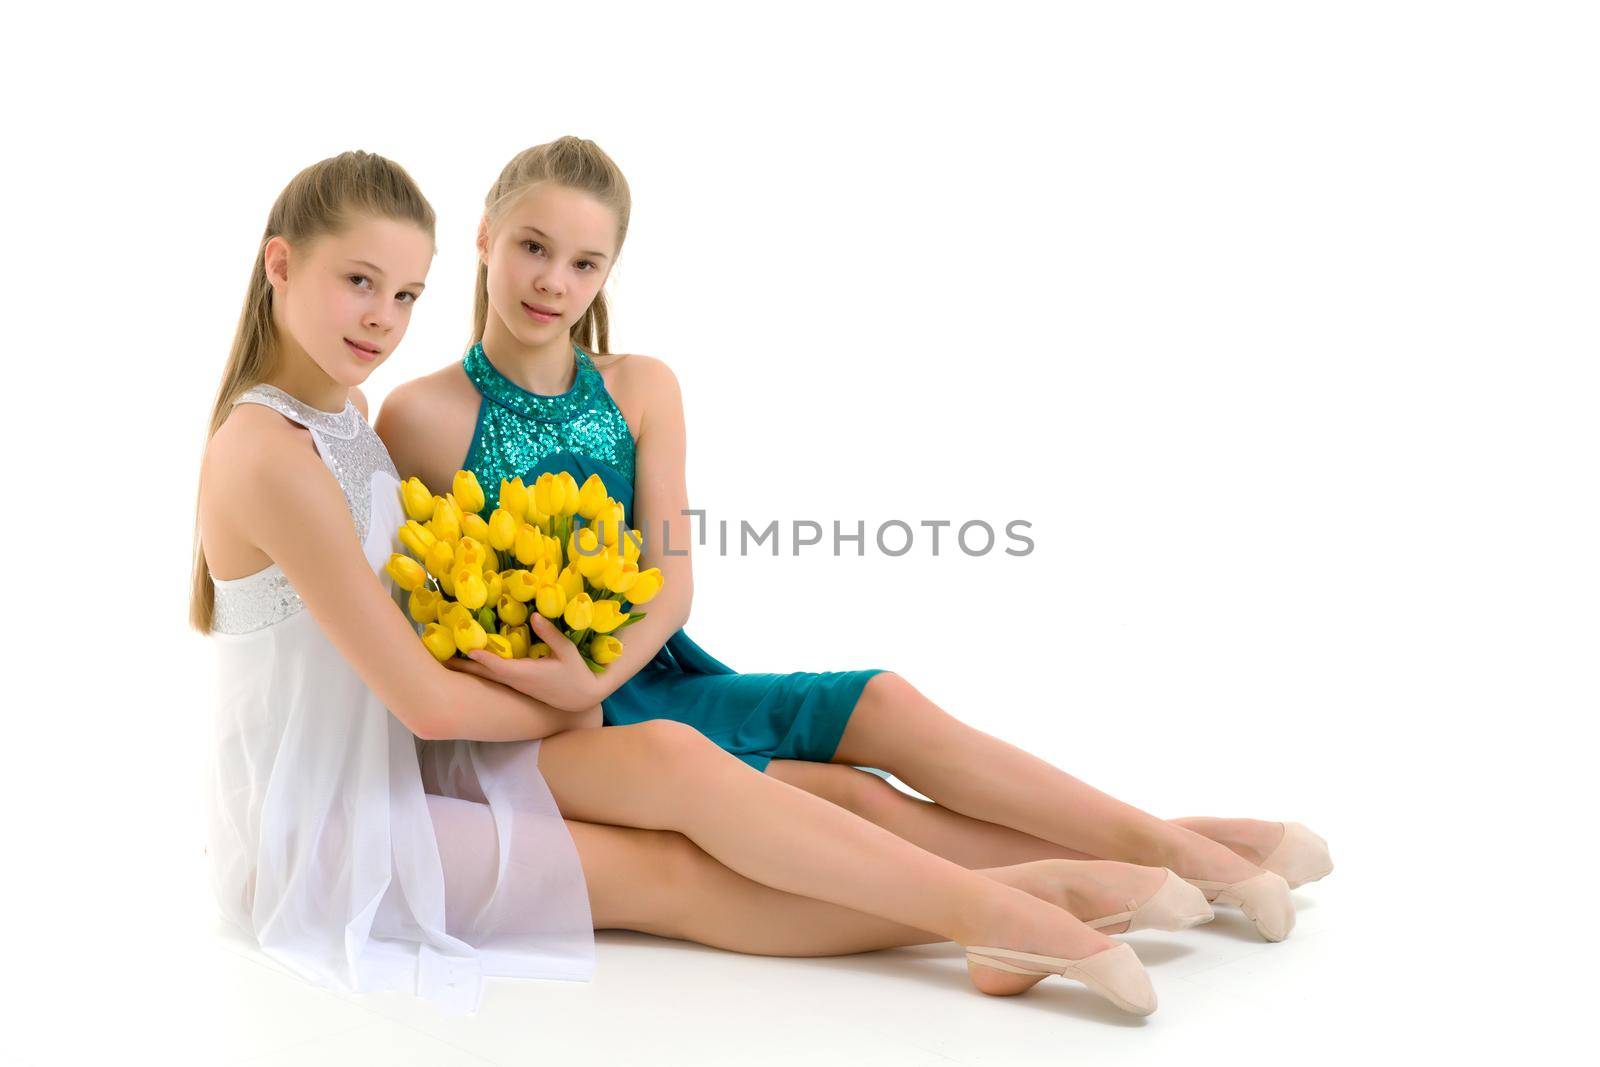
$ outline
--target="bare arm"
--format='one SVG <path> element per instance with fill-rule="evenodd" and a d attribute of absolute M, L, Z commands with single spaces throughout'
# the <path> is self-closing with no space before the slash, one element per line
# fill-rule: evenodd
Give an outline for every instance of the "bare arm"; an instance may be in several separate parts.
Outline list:
<path fill-rule="evenodd" d="M 645 538 L 639 568 L 659 567 L 664 580 L 660 594 L 640 609 L 646 616 L 619 633 L 625 650 L 596 679 L 601 683 L 600 700 L 611 695 L 656 655 L 665 642 L 686 623 L 692 602 L 691 535 L 686 486 L 686 432 L 680 388 L 675 376 L 665 362 L 633 355 L 643 380 L 639 391 L 646 399 L 636 446 L 635 492 L 632 519 Z M 662 555 L 662 536 L 667 536 L 674 555 Z"/>
<path fill-rule="evenodd" d="M 311 447 L 306 432 L 266 409 L 237 413 L 211 443 L 202 476 L 204 492 L 213 496 L 213 505 L 234 517 L 230 525 L 280 566 L 330 640 L 374 693 L 412 732 L 425 739 L 519 740 L 540 738 L 581 724 L 585 714 L 560 711 L 497 684 L 443 668 L 423 647 L 409 621 L 393 602 L 384 582 L 370 568 L 357 541 L 345 500 L 335 480 Z"/>

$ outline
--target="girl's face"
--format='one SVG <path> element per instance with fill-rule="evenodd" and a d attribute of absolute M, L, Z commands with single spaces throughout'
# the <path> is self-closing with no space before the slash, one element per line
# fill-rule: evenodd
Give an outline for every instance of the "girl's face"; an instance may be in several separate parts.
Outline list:
<path fill-rule="evenodd" d="M 532 348 L 566 336 L 603 287 L 616 255 L 617 218 L 611 210 L 589 194 L 550 182 L 537 183 L 503 211 L 491 230 L 486 217 L 480 224 L 477 244 L 480 260 L 487 265 L 487 288 L 490 307 L 517 341 Z"/>
<path fill-rule="evenodd" d="M 348 387 L 359 386 L 393 351 L 403 337 L 433 256 L 433 240 L 412 222 L 361 215 L 340 231 L 292 247 L 281 236 L 270 239 L 265 250 L 265 268 L 274 292 L 274 318 L 278 329 L 287 333 L 330 379 Z"/>

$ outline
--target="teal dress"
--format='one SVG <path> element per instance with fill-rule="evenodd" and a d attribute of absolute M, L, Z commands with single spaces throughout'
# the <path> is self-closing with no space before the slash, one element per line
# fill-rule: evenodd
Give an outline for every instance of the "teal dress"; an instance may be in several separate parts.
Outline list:
<path fill-rule="evenodd" d="M 704 651 L 681 628 L 668 639 L 656 656 L 602 703 L 605 725 L 627 725 L 660 718 L 690 724 L 722 748 L 762 772 L 772 758 L 830 762 L 866 682 L 880 670 L 743 674 L 734 671 Z M 599 474 L 613 497 L 622 505 L 632 528 L 635 467 L 634 441 L 623 417 L 588 355 L 574 347 L 577 367 L 573 386 L 563 394 L 548 396 L 526 391 L 496 370 L 478 343 L 463 360 L 464 371 L 482 395 L 474 436 L 462 468 L 473 472 L 485 494 L 484 517 L 496 507 L 501 481 L 519 478 L 529 487 L 541 473 L 568 471 L 580 485 L 592 474 Z"/>

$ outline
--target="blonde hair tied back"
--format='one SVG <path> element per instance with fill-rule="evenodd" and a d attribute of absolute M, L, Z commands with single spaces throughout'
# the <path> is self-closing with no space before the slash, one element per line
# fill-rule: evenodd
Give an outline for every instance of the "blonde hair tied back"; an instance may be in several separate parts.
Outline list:
<path fill-rule="evenodd" d="M 485 197 L 485 215 L 492 230 L 504 209 L 537 183 L 550 182 L 588 194 L 612 210 L 617 220 L 616 250 L 620 252 L 628 230 L 631 202 L 629 187 L 619 167 L 592 141 L 572 136 L 566 136 L 522 151 L 507 163 Z M 585 351 L 598 354 L 609 352 L 609 316 L 606 295 L 602 290 L 570 331 L 571 340 Z M 483 339 L 489 308 L 486 265 L 478 263 L 471 343 L 476 344 Z"/>
<path fill-rule="evenodd" d="M 345 152 L 312 165 L 297 173 L 275 200 L 255 257 L 243 306 L 206 433 L 207 443 L 227 418 L 236 398 L 271 375 L 277 352 L 277 338 L 272 311 L 273 292 L 264 265 L 264 249 L 273 237 L 281 236 L 293 246 L 342 231 L 353 219 L 367 216 L 412 222 L 434 239 L 435 212 L 404 168 L 382 156 L 358 150 Z M 201 633 L 210 633 L 216 593 L 202 550 L 197 504 L 190 624 Z"/>

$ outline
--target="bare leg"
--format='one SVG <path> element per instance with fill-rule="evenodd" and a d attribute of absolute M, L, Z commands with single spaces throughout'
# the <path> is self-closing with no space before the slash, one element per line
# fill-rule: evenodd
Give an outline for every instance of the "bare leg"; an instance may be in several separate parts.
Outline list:
<path fill-rule="evenodd" d="M 629 929 L 745 953 L 780 956 L 828 956 L 944 941 L 938 935 L 804 896 L 790 894 L 750 880 L 724 866 L 679 833 L 567 821 L 583 867 L 595 929 Z M 987 869 L 980 874 L 1090 919 L 1109 912 L 1116 902 L 1099 911 L 1076 912 L 1082 903 L 1073 883 L 1084 880 L 1079 864 L 1044 862 Z M 1131 872 L 1146 872 L 1146 868 L 1107 864 Z"/>
<path fill-rule="evenodd" d="M 1228 848 L 1193 831 L 1158 818 L 1111 797 L 1022 750 L 964 724 L 936 706 L 897 674 L 883 673 L 868 681 L 833 758 L 834 762 L 870 765 L 888 770 L 942 806 L 969 817 L 1013 829 L 1081 853 L 1145 865 L 1167 867 L 1186 877 L 1227 882 L 1243 881 L 1261 870 Z"/>
<path fill-rule="evenodd" d="M 1099 858 L 1002 825 L 976 819 L 902 792 L 878 776 L 846 764 L 774 759 L 767 767 L 768 774 L 843 807 L 930 852 L 973 870 L 1050 859 L 1092 860 Z M 1253 864 L 1261 862 L 1283 837 L 1283 823 L 1257 820 L 1195 817 L 1169 821 L 1218 842 Z"/>
<path fill-rule="evenodd" d="M 990 945 L 1077 959 L 1116 947 L 1116 943 L 1042 900 L 936 857 L 830 803 L 756 771 L 720 749 L 693 728 L 667 719 L 633 725 L 562 733 L 540 742 L 539 766 L 562 812 L 573 820 L 679 831 L 737 873 L 773 888 L 857 910 L 967 945 Z M 983 992 L 1009 994 L 1028 988 L 1038 979 L 969 964 L 972 980 Z"/>
<path fill-rule="evenodd" d="M 1284 823 L 1260 820 L 1202 817 L 1187 817 L 1168 821 L 1221 843 L 1253 864 L 1260 864 L 1284 838 Z"/>

